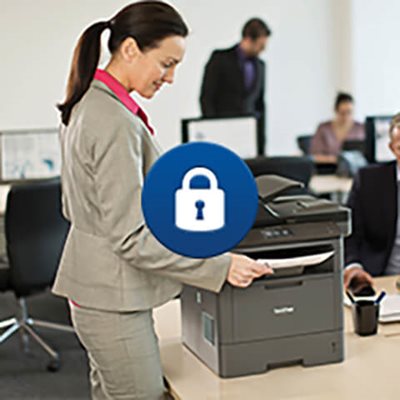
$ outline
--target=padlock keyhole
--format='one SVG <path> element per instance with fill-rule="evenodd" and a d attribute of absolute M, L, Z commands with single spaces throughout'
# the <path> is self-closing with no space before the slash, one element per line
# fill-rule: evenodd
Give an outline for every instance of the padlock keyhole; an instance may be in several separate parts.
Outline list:
<path fill-rule="evenodd" d="M 197 220 L 204 220 L 203 208 L 205 207 L 205 202 L 201 200 L 197 200 L 199 201 L 196 201 L 195 206 L 197 209 L 196 221 Z"/>

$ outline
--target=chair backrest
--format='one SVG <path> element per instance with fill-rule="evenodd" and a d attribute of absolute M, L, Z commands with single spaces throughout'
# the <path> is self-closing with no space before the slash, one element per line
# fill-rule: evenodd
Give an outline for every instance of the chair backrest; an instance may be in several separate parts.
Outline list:
<path fill-rule="evenodd" d="M 53 282 L 69 227 L 69 223 L 63 218 L 61 211 L 61 187 L 59 178 L 32 183 L 18 184 L 12 186 L 8 195 L 7 200 L 5 219 L 5 225 L 6 243 L 10 269 L 10 286 L 18 297 L 25 296 L 49 287 Z"/>
<path fill-rule="evenodd" d="M 261 157 L 246 160 L 246 162 L 255 177 L 262 175 L 272 174 L 281 176 L 301 182 L 302 182 L 307 189 L 314 169 L 314 165 L 312 161 L 309 157 L 301 156 L 303 157 L 279 156 L 277 157 Z"/>
<path fill-rule="evenodd" d="M 304 155 L 310 155 L 311 142 L 313 137 L 313 135 L 303 135 L 297 137 L 297 145 Z"/>

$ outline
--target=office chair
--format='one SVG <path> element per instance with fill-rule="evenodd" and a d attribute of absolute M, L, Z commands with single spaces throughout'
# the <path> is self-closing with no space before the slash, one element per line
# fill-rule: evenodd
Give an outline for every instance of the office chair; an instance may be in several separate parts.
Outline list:
<path fill-rule="evenodd" d="M 311 142 L 313 137 L 313 135 L 301 135 L 303 136 L 298 136 L 296 140 L 297 140 L 297 144 L 300 150 L 302 151 L 303 155 L 310 155 Z"/>
<path fill-rule="evenodd" d="M 49 355 L 51 359 L 47 367 L 49 371 L 57 371 L 61 365 L 58 353 L 48 345 L 36 331 L 35 327 L 46 328 L 59 331 L 74 332 L 72 327 L 50 322 L 33 319 L 29 314 L 26 303 L 26 298 L 38 292 L 42 292 L 52 285 L 58 265 L 60 257 L 69 228 L 68 222 L 61 215 L 61 191 L 60 182 L 58 178 L 34 183 L 17 184 L 11 187 L 7 200 L 5 219 L 5 226 L 6 244 L 9 269 L 0 268 L 0 291 L 13 291 L 18 301 L 18 310 L 15 317 L 0 322 L 0 330 L 5 330 L 0 336 L 0 345 L 17 332 L 21 332 L 25 352 L 28 351 L 29 338 L 33 338 L 40 347 Z"/>
<path fill-rule="evenodd" d="M 259 157 L 246 160 L 247 164 L 255 177 L 269 174 L 278 175 L 301 182 L 304 184 L 305 189 L 307 189 L 313 173 L 314 165 L 311 159 L 308 157 L 277 156 L 279 157 Z"/>

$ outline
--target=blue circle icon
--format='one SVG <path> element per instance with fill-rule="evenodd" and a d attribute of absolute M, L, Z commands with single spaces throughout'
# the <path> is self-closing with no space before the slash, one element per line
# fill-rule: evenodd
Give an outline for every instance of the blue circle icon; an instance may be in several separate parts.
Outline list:
<path fill-rule="evenodd" d="M 152 167 L 145 180 L 142 195 L 142 208 L 146 223 L 153 234 L 165 247 L 178 254 L 195 258 L 204 258 L 218 255 L 232 249 L 243 239 L 254 223 L 258 206 L 258 196 L 256 184 L 251 172 L 245 163 L 235 153 L 220 145 L 204 142 L 193 142 L 175 147 L 160 157 Z"/>

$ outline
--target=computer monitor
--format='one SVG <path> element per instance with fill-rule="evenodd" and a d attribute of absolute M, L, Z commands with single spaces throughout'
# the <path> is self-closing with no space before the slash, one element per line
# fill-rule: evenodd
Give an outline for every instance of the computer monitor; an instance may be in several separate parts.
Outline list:
<path fill-rule="evenodd" d="M 390 138 L 389 135 L 390 124 L 393 116 L 385 116 L 368 116 L 365 123 L 366 139 L 366 156 L 368 161 L 373 163 L 377 162 L 378 163 L 394 160 L 395 158 L 389 147 Z"/>
<path fill-rule="evenodd" d="M 12 130 L 0 131 L 0 180 L 4 183 L 25 180 L 31 180 L 51 178 L 60 175 L 61 163 L 61 154 L 57 128 L 50 129 Z"/>
<path fill-rule="evenodd" d="M 347 140 L 343 142 L 342 150 L 345 151 L 357 151 L 364 155 L 365 155 L 366 148 L 366 144 L 364 140 Z"/>
<path fill-rule="evenodd" d="M 247 117 L 223 118 L 199 118 L 182 120 L 182 142 L 205 141 L 219 144 L 228 148 L 244 159 L 251 158 L 255 158 L 259 153 L 258 122 L 256 118 L 251 116 Z"/>

